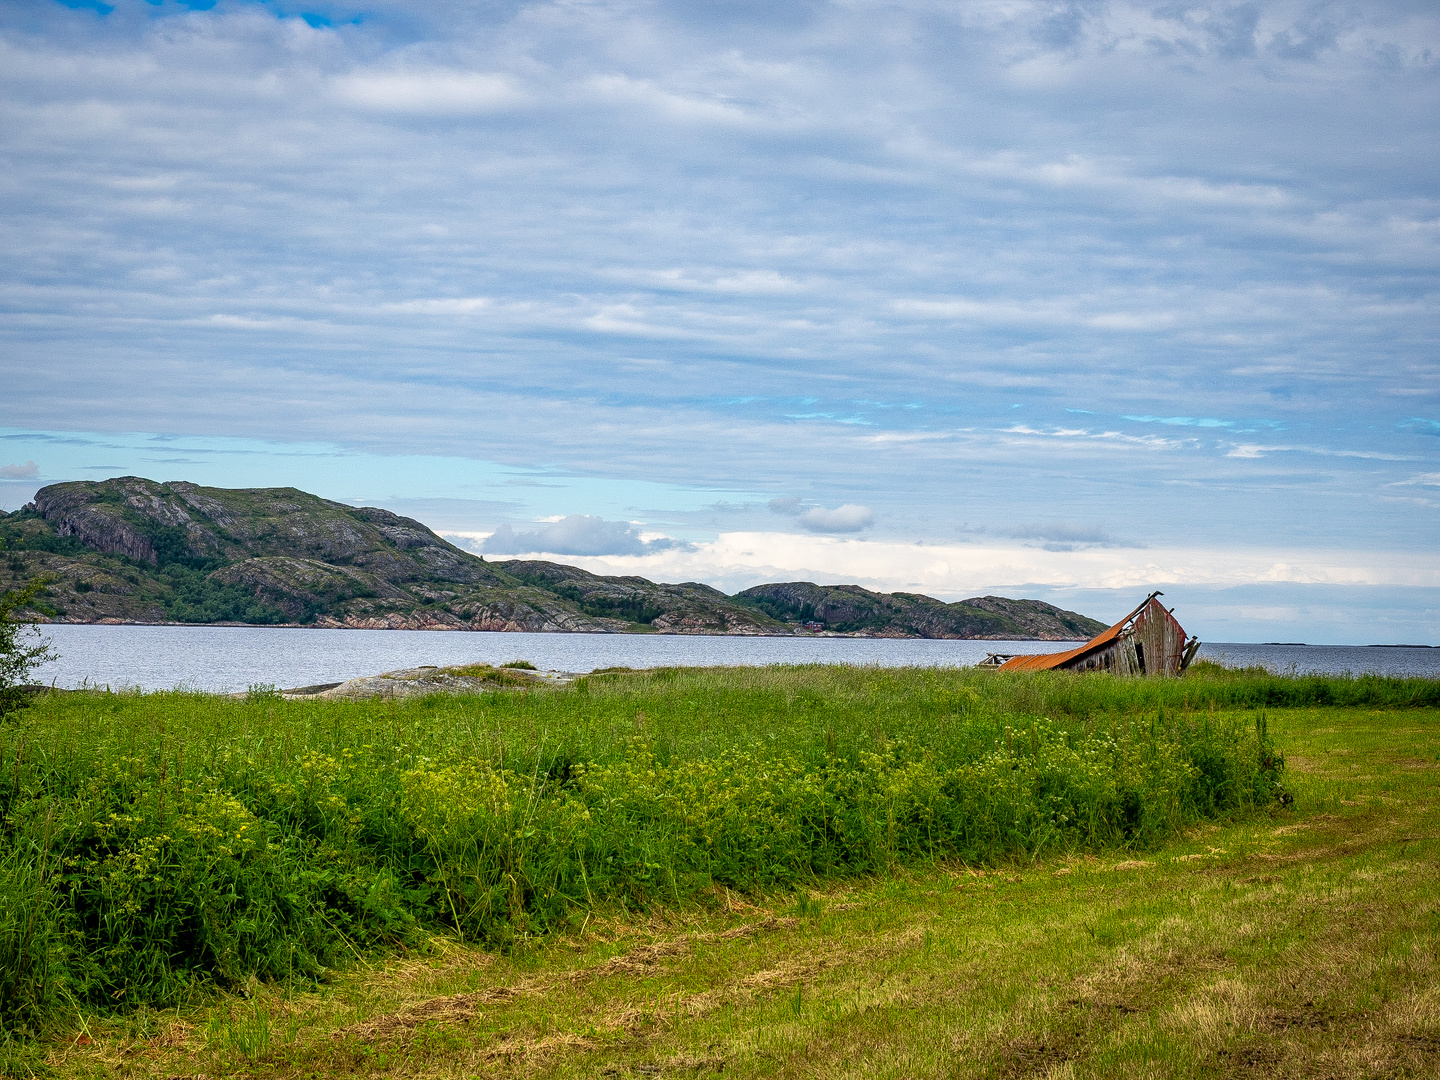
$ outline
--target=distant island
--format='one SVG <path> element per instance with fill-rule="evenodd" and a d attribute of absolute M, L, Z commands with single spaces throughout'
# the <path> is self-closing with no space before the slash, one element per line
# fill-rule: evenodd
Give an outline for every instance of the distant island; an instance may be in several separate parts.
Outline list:
<path fill-rule="evenodd" d="M 225 489 L 124 477 L 97 482 L 72 482 L 46 486 L 21 510 L 0 516 L 0 588 L 43 574 L 52 578 L 36 617 L 63 623 L 200 624 L 504 631 L 762 635 L 816 634 L 897 638 L 1086 640 L 1106 624 L 1043 602 L 989 596 L 948 603 L 922 594 L 873 592 L 857 586 L 791 582 L 759 585 L 731 596 L 701 583 L 661 584 L 636 576 L 601 576 L 567 565 L 535 560 L 486 561 L 449 543 L 419 522 L 382 509 L 348 506 L 291 488 Z"/>

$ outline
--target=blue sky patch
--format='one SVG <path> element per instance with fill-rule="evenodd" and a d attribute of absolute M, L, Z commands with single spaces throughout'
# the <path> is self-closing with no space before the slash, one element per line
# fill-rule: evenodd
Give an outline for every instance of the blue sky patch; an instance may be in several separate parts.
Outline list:
<path fill-rule="evenodd" d="M 1173 416 L 1168 417 L 1126 414 L 1121 418 L 1130 421 L 1144 423 L 1155 423 L 1174 426 L 1209 428 L 1229 428 L 1235 426 L 1235 421 L 1227 421 L 1214 418 L 1204 417 Z"/>

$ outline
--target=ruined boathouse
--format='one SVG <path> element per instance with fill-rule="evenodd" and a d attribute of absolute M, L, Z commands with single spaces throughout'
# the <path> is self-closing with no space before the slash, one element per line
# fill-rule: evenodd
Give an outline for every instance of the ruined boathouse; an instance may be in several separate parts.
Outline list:
<path fill-rule="evenodd" d="M 1198 638 L 1186 639 L 1186 633 L 1174 616 L 1158 599 L 1163 593 L 1156 591 L 1151 593 L 1141 605 L 1120 621 L 1078 648 L 1053 654 L 1025 655 L 989 654 L 981 666 L 1007 671 L 1067 670 L 1072 671 L 1107 671 L 1121 675 L 1177 675 L 1188 666 L 1200 644 Z"/>

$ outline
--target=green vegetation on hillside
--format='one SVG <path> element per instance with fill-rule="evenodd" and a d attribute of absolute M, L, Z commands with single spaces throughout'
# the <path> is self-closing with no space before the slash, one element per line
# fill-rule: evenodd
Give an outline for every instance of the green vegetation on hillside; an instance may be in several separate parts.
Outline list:
<path fill-rule="evenodd" d="M 1005 677 L 976 671 L 809 668 L 668 670 L 592 676 L 563 691 L 509 692 L 398 703 L 288 702 L 259 692 L 246 701 L 179 693 L 132 695 L 74 693 L 47 697 L 0 733 L 0 997 L 8 1030 L 38 1030 L 64 1011 L 174 1004 L 200 988 L 263 980 L 325 979 L 332 969 L 445 933 L 509 947 L 578 923 L 597 909 L 637 910 L 690 902 L 724 887 L 744 892 L 815 883 L 948 858 L 983 866 L 1019 856 L 1148 847 L 1199 820 L 1283 798 L 1282 763 L 1257 715 L 1219 716 L 1211 707 L 1247 680 L 1121 682 L 1101 677 Z M 1408 685 L 1390 680 L 1371 691 L 1405 695 Z"/>
<path fill-rule="evenodd" d="M 576 605 L 585 614 L 606 619 L 617 619 L 648 626 L 667 611 L 667 605 L 659 602 L 635 579 L 603 579 L 575 568 L 529 562 L 513 561 L 505 564 L 506 571 L 524 584 L 541 588 Z M 616 589 L 615 581 L 623 583 Z M 653 583 L 643 582 L 653 588 Z"/>

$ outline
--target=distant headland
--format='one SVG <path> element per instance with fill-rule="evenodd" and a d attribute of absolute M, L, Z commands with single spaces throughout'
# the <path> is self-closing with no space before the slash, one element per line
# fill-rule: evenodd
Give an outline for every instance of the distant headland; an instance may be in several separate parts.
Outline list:
<path fill-rule="evenodd" d="M 45 487 L 21 510 L 0 516 L 0 589 L 44 573 L 52 579 L 35 614 L 44 621 L 72 623 L 220 624 L 392 629 L 762 635 L 832 635 L 908 638 L 1084 640 L 1104 629 L 1103 623 L 1040 601 L 987 596 L 949 603 L 921 594 L 873 592 L 857 586 L 790 582 L 760 585 L 732 595 L 696 582 L 663 585 L 637 576 L 600 576 L 572 566 L 536 560 L 487 561 L 449 543 L 419 522 L 382 509 L 348 506 L 291 488 L 225 489 L 124 477 L 102 481 L 62 483 Z"/>

